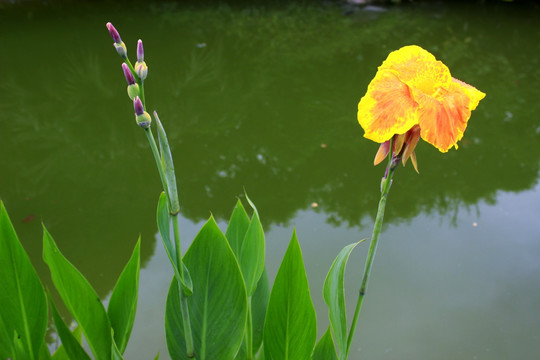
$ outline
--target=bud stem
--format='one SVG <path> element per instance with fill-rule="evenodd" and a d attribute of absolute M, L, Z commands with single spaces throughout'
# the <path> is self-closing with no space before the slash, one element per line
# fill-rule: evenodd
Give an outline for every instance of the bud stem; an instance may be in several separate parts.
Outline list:
<path fill-rule="evenodd" d="M 377 248 L 380 233 L 381 233 L 385 209 L 386 203 L 394 172 L 400 159 L 391 150 L 388 155 L 388 164 L 381 185 L 381 195 L 371 241 L 364 269 L 364 273 L 361 285 L 354 315 L 347 341 L 347 347 L 345 353 L 340 354 L 340 359 L 343 360 L 347 359 L 355 330 L 358 318 L 367 289 L 368 282 Z M 392 149 L 394 140 L 391 141 L 390 149 Z"/>

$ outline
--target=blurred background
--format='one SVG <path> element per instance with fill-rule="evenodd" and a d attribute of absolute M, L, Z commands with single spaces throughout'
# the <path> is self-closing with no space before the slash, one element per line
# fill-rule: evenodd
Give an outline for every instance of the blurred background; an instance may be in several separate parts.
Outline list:
<path fill-rule="evenodd" d="M 143 39 L 149 76 L 145 84 L 147 106 L 158 111 L 172 147 L 180 193 L 181 213 L 180 227 L 184 251 L 211 213 L 224 229 L 237 198 L 246 190 L 258 207 L 266 233 L 268 272 L 272 282 L 295 226 L 304 256 L 321 337 L 329 322 L 321 291 L 325 275 L 340 248 L 371 235 L 385 165 L 372 166 L 378 145 L 366 139 L 356 119 L 356 108 L 377 68 L 391 51 L 412 43 L 424 47 L 447 65 L 454 76 L 488 94 L 473 113 L 459 149 L 443 154 L 423 140 L 416 149 L 420 175 L 409 165 L 396 171 L 368 293 L 349 359 L 540 359 L 540 104 L 540 32 L 538 3 L 525 1 L 313 2 L 130 2 L 0 1 L 0 194 L 24 246 L 45 285 L 52 286 L 48 271 L 41 258 L 43 221 L 66 257 L 81 270 L 105 301 L 140 235 L 142 239 L 142 264 L 138 312 L 126 359 L 168 358 L 163 325 L 165 298 L 172 273 L 156 230 L 155 213 L 161 185 L 147 139 L 136 125 L 120 63 L 105 25 L 109 20 L 117 27 L 134 63 L 137 39 Z M 368 246 L 365 242 L 350 255 L 346 281 L 351 319 Z M 50 332 L 50 347 L 57 346 L 56 336 Z"/>

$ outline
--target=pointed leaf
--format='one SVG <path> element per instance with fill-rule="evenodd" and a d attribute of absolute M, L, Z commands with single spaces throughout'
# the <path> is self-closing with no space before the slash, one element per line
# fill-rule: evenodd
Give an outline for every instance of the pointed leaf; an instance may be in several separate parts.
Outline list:
<path fill-rule="evenodd" d="M 70 360 L 70 358 L 67 354 L 63 345 L 61 345 L 55 352 L 52 357 L 52 360 Z M 72 332 L 72 334 L 76 340 L 79 344 L 82 344 L 82 331 L 79 325 Z"/>
<path fill-rule="evenodd" d="M 310 296 L 308 282 L 300 248 L 295 231 L 279 268 L 271 293 L 264 328 L 264 344 L 265 358 L 269 360 L 305 360 L 310 359 L 316 339 L 316 320 L 315 311 Z"/>
<path fill-rule="evenodd" d="M 324 299 L 329 308 L 329 316 L 331 325 L 338 349 L 340 354 L 346 353 L 347 343 L 347 324 L 344 283 L 344 274 L 347 261 L 351 252 L 361 241 L 360 242 L 348 245 L 342 249 L 334 261 L 328 273 L 324 284 L 323 293 Z"/>
<path fill-rule="evenodd" d="M 185 299 L 189 308 L 193 334 L 195 351 L 195 359 L 200 360 L 231 360 L 237 352 L 242 340 L 247 314 L 247 297 L 244 284 L 238 264 L 226 239 L 219 229 L 213 218 L 210 218 L 200 231 L 185 255 L 184 262 L 192 275 L 193 287 L 193 295 Z M 187 359 L 182 316 L 180 309 L 180 298 L 177 282 L 173 278 L 167 299 L 166 316 L 166 335 L 169 352 L 172 359 Z"/>
<path fill-rule="evenodd" d="M 58 349 L 53 356 L 53 360 L 75 359 L 86 360 L 90 360 L 90 358 L 83 348 L 80 342 L 74 334 L 70 330 L 63 320 L 58 312 L 52 299 L 49 294 L 49 302 L 52 311 L 52 315 L 57 333 L 61 340 L 62 344 L 61 348 Z"/>
<path fill-rule="evenodd" d="M 108 314 L 111 325 L 114 332 L 114 340 L 121 354 L 123 353 L 127 345 L 133 325 L 136 313 L 138 294 L 140 263 L 140 237 L 136 244 L 130 259 L 123 270 L 116 284 L 110 299 L 108 307 Z"/>
<path fill-rule="evenodd" d="M 111 326 L 106 311 L 98 296 L 92 287 L 80 272 L 62 255 L 48 231 L 43 226 L 43 257 L 50 270 L 53 282 L 64 303 L 81 328 L 90 347 L 97 360 L 107 360 L 111 359 Z"/>
<path fill-rule="evenodd" d="M 165 130 L 163 127 L 157 114 L 154 110 L 154 116 L 156 120 L 157 128 L 160 150 L 162 157 L 165 172 L 165 176 L 168 188 L 169 199 L 171 206 L 171 213 L 176 214 L 180 212 L 179 201 L 178 197 L 176 180 L 173 161 L 170 149 Z"/>
<path fill-rule="evenodd" d="M 231 216 L 227 229 L 226 233 L 226 237 L 237 259 L 239 259 L 240 255 L 240 251 L 248 228 L 250 223 L 250 220 L 240 200 L 238 200 Z"/>
<path fill-rule="evenodd" d="M 239 262 L 246 286 L 248 296 L 252 296 L 256 288 L 257 283 L 261 276 L 264 269 L 265 255 L 265 242 L 263 229 L 257 212 L 254 212 L 253 216 L 245 236 L 240 252 Z"/>
<path fill-rule="evenodd" d="M 338 360 L 337 354 L 335 348 L 334 342 L 332 336 L 330 326 L 323 336 L 319 341 L 316 346 L 312 355 L 312 360 Z"/>
<path fill-rule="evenodd" d="M 46 298 L 42 284 L 16 234 L 3 203 L 0 200 L 0 342 L 0 359 L 15 357 L 11 350 L 13 335 L 16 332 L 20 338 L 17 342 L 22 348 L 27 359 L 38 359 L 40 349 L 44 340 L 48 319 Z"/>

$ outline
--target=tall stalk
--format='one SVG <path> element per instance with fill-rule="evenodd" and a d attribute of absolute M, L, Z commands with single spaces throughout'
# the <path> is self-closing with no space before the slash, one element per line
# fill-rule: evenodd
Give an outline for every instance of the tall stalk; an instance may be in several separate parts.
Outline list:
<path fill-rule="evenodd" d="M 368 283 L 374 260 L 382 227 L 386 203 L 389 192 L 392 182 L 392 178 L 395 170 L 401 159 L 401 156 L 396 156 L 393 151 L 389 151 L 388 160 L 388 164 L 386 168 L 385 175 L 382 180 L 381 185 L 381 196 L 379 202 L 378 209 L 369 249 L 365 264 L 363 277 L 360 288 L 353 319 L 347 340 L 347 346 L 345 354 L 340 354 L 341 360 L 347 359 L 354 334 L 359 315 L 367 290 Z M 390 144 L 390 149 L 393 149 L 393 139 Z"/>

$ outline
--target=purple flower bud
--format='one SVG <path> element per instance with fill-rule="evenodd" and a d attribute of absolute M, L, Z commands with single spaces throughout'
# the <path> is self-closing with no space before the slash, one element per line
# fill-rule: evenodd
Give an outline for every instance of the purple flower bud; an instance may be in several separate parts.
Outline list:
<path fill-rule="evenodd" d="M 134 107 L 135 115 L 139 116 L 144 114 L 144 107 L 139 97 L 137 96 L 134 100 L 133 105 L 134 103 Z"/>
<path fill-rule="evenodd" d="M 135 79 L 132 72 L 131 71 L 126 63 L 122 63 L 122 68 L 128 85 L 132 85 L 135 84 Z"/>
<path fill-rule="evenodd" d="M 139 62 L 143 62 L 144 60 L 144 52 L 142 40 L 139 39 L 137 45 L 137 61 Z"/>
<path fill-rule="evenodd" d="M 118 32 L 112 24 L 113 23 L 108 22 L 106 25 L 106 26 L 109 31 L 112 38 L 115 43 L 121 43 L 122 41 L 120 36 Z"/>

